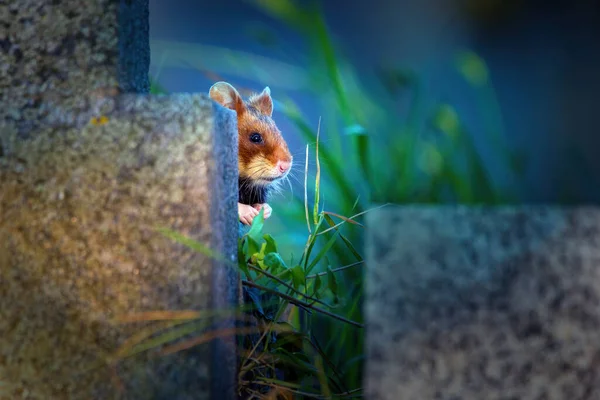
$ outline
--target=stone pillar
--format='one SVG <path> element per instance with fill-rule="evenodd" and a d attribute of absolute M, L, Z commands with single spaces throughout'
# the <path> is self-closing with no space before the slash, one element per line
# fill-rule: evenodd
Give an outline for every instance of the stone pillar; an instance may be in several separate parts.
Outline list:
<path fill-rule="evenodd" d="M 0 120 L 16 125 L 21 136 L 26 137 L 56 112 L 76 112 L 84 108 L 83 99 L 92 96 L 110 95 L 119 92 L 148 93 L 149 87 L 147 74 L 150 60 L 149 45 L 148 0 L 18 0 L 0 4 Z"/>
<path fill-rule="evenodd" d="M 237 131 L 235 114 L 211 101 L 206 95 L 148 96 L 148 1 L 78 0 L 0 1 L 0 398 L 63 399 L 234 399 L 237 363 L 234 337 L 230 336 L 163 357 L 155 349 L 112 364 L 112 356 L 123 343 L 151 324 L 147 323 L 120 324 L 115 318 L 137 312 L 224 309 L 238 305 L 236 269 L 185 247 L 157 232 L 161 226 L 179 232 L 207 245 L 230 260 L 236 261 Z M 230 319 L 208 320 L 212 327 L 231 328 L 235 323 Z M 205 333 L 209 327 L 200 325 L 188 337 Z"/>
<path fill-rule="evenodd" d="M 367 257 L 365 315 L 367 326 L 366 370 L 365 374 L 366 398 L 370 400 L 423 399 L 457 399 L 470 400 L 600 398 L 600 234 L 600 212 L 597 208 L 519 207 L 484 208 L 411 206 L 390 206 L 368 214 Z"/>

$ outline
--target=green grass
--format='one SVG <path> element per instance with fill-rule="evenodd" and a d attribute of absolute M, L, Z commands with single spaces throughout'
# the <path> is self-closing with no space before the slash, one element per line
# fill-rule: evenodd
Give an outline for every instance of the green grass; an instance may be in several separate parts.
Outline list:
<path fill-rule="evenodd" d="M 304 206 L 307 231 L 305 247 L 299 258 L 287 261 L 278 250 L 276 239 L 263 232 L 264 225 L 263 210 L 256 217 L 247 233 L 238 239 L 238 264 L 229 261 L 203 244 L 181 234 L 164 228 L 157 229 L 160 233 L 208 257 L 238 268 L 250 300 L 243 309 L 221 310 L 149 312 L 118 317 L 118 322 L 127 323 L 146 321 L 151 324 L 126 341 L 107 361 L 113 366 L 125 359 L 161 347 L 160 354 L 168 354 L 204 344 L 219 336 L 234 335 L 239 337 L 239 392 L 245 398 L 330 398 L 343 399 L 360 397 L 362 390 L 360 380 L 348 383 L 345 370 L 338 360 L 333 358 L 330 344 L 321 340 L 314 332 L 318 327 L 313 316 L 319 315 L 327 321 L 335 321 L 344 335 L 351 331 L 355 337 L 362 337 L 363 324 L 348 317 L 341 305 L 349 299 L 343 297 L 339 276 L 348 270 L 362 265 L 364 261 L 357 250 L 340 231 L 345 224 L 362 226 L 354 219 L 358 216 L 346 217 L 320 209 L 318 201 L 311 208 L 306 200 Z M 351 264 L 333 269 L 328 260 L 336 243 L 342 243 L 356 260 Z M 210 322 L 219 317 L 237 319 L 243 324 L 239 328 L 223 331 L 212 331 L 208 329 Z M 317 175 L 315 190 L 319 192 L 320 182 Z M 324 265 L 323 271 L 316 272 L 319 264 Z M 180 340 L 187 335 L 193 335 L 191 339 Z M 320 240 L 324 246 L 316 246 Z"/>
<path fill-rule="evenodd" d="M 290 0 L 256 0 L 255 4 L 274 17 L 286 23 L 306 38 L 310 46 L 304 65 L 310 65 L 309 81 L 315 100 L 320 101 L 327 141 L 319 148 L 323 184 L 321 190 L 327 197 L 327 209 L 343 215 L 359 214 L 374 204 L 389 203 L 429 203 L 496 204 L 518 201 L 518 186 L 523 156 L 507 147 L 502 135 L 502 121 L 487 66 L 477 55 L 467 50 L 457 54 L 455 69 L 471 86 L 479 99 L 480 111 L 485 117 L 487 139 L 514 178 L 511 188 L 499 188 L 492 180 L 488 169 L 475 147 L 471 134 L 451 104 L 438 104 L 427 110 L 422 84 L 417 73 L 401 69 L 382 72 L 379 77 L 390 98 L 383 99 L 361 85 L 351 67 L 339 56 L 322 14 L 316 5 L 302 8 Z M 311 332 L 323 346 L 324 353 L 335 366 L 344 386 L 353 388 L 362 385 L 364 331 L 315 314 Z M 336 310 L 350 319 L 362 322 L 363 264 L 342 271 L 337 280 L 341 301 Z M 317 271 L 323 271 L 332 266 L 351 265 L 362 257 L 363 228 L 349 224 L 342 229 L 344 237 L 328 247 L 326 259 L 317 266 Z M 294 124 L 306 143 L 317 143 L 317 123 L 306 120 L 289 98 L 284 101 L 284 113 Z M 297 194 L 294 210 L 286 203 L 287 214 L 283 217 L 290 232 L 299 230 L 302 223 L 302 196 Z M 401 115 L 393 109 L 394 100 L 400 95 L 409 96 L 410 104 L 406 115 Z M 318 245 L 324 247 L 330 245 L 324 237 Z M 352 243 L 355 251 L 348 251 L 347 243 Z M 276 212 L 286 213 L 283 207 Z"/>
<path fill-rule="evenodd" d="M 513 178 L 509 187 L 499 187 L 490 177 L 489 169 L 477 150 L 471 133 L 452 104 L 442 103 L 429 107 L 418 73 L 400 68 L 383 71 L 377 76 L 384 90 L 378 92 L 363 86 L 352 66 L 340 56 L 322 13 L 314 2 L 302 8 L 290 0 L 256 0 L 250 2 L 301 34 L 309 45 L 308 52 L 296 64 L 308 66 L 297 82 L 305 82 L 303 89 L 310 92 L 322 111 L 320 121 L 308 120 L 285 90 L 277 90 L 276 107 L 296 127 L 296 132 L 307 144 L 304 191 L 273 202 L 274 214 L 266 225 L 258 217 L 249 233 L 240 239 L 239 266 L 246 287 L 273 300 L 271 305 L 260 304 L 264 299 L 254 296 L 250 305 L 267 323 L 240 361 L 242 388 L 265 396 L 276 391 L 301 398 L 355 398 L 361 396 L 364 336 L 362 307 L 364 263 L 362 252 L 364 232 L 360 217 L 369 209 L 385 203 L 425 203 L 498 204 L 518 201 L 518 189 L 526 160 L 523 154 L 507 147 L 503 137 L 502 120 L 488 69 L 484 61 L 471 51 L 465 50 L 456 55 L 454 69 L 471 87 L 478 99 L 478 110 L 484 118 L 486 139 Z M 232 67 L 227 71 L 254 71 L 257 83 L 274 85 L 277 80 L 271 61 L 228 49 L 222 49 Z M 272 48 L 278 44 L 277 34 L 261 28 L 259 39 Z M 407 96 L 410 104 L 405 114 L 398 114 L 394 105 L 400 96 Z M 285 372 L 286 379 L 278 379 L 273 372 L 273 366 Z M 207 71 L 217 80 L 223 71 Z M 271 342 L 272 330 L 282 330 Z M 215 54 L 202 54 L 204 58 L 219 57 Z M 293 68 L 282 68 L 289 74 L 295 73 Z M 313 177 L 315 185 L 308 184 L 308 176 Z M 288 51 L 285 44 L 280 47 L 282 54 Z M 289 304 L 296 304 L 287 317 Z M 217 51 L 204 47 L 202 51 Z"/>

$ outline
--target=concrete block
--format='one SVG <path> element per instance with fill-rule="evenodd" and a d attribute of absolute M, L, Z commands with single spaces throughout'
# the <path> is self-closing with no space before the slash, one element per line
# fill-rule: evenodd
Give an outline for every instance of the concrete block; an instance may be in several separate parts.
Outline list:
<path fill-rule="evenodd" d="M 367 255 L 365 317 L 367 326 L 365 383 L 367 400 L 421 399 L 460 400 L 483 399 L 489 400 L 512 399 L 529 400 L 600 399 L 600 210 L 592 207 L 565 208 L 540 206 L 505 207 L 390 206 L 368 213 L 366 248 Z"/>
<path fill-rule="evenodd" d="M 235 115 L 202 95 L 148 96 L 149 39 L 148 0 L 23 0 L 0 2 L 0 399 L 234 399 L 237 361 L 234 337 L 227 337 L 173 356 L 156 357 L 156 353 L 128 359 L 114 368 L 106 365 L 118 346 L 144 328 L 146 324 L 117 324 L 114 317 L 141 311 L 164 310 L 199 310 L 231 308 L 238 304 L 236 270 L 190 250 L 159 234 L 155 229 L 160 226 L 176 230 L 202 242 L 227 257 L 235 260 L 237 239 L 237 131 Z M 213 328 L 234 328 L 233 320 L 214 321 Z"/>
<path fill-rule="evenodd" d="M 234 338 L 230 337 L 187 351 L 160 358 L 154 351 L 120 362 L 115 370 L 107 366 L 107 360 L 124 341 L 138 333 L 147 324 L 119 324 L 113 319 L 120 315 L 153 310 L 201 310 L 235 307 L 238 303 L 238 285 L 236 269 L 188 249 L 155 231 L 160 226 L 181 232 L 211 247 L 231 260 L 236 260 L 237 230 L 237 131 L 235 114 L 202 95 L 183 94 L 168 96 L 127 95 L 79 98 L 84 109 L 55 108 L 31 137 L 24 139 L 14 124 L 4 124 L 0 130 L 4 150 L 0 160 L 0 398 L 60 399 L 234 399 L 237 363 Z M 220 327 L 233 327 L 232 320 L 216 324 Z"/>
<path fill-rule="evenodd" d="M 10 122 L 15 125 L 21 138 L 29 136 L 39 127 L 44 126 L 46 116 L 57 108 L 62 110 L 85 111 L 87 106 L 83 101 L 91 95 L 102 97 L 106 94 L 125 93 L 147 93 L 149 89 L 148 71 L 150 60 L 148 6 L 148 0 L 19 0 L 0 3 L 0 121 Z"/>

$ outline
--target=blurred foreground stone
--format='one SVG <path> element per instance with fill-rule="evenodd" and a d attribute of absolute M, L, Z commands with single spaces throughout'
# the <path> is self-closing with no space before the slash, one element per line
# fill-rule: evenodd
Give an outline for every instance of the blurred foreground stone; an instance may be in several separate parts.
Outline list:
<path fill-rule="evenodd" d="M 27 391 L 31 399 L 88 398 L 115 398 L 109 369 L 101 363 L 128 337 L 138 332 L 144 324 L 119 325 L 110 320 L 117 315 L 156 310 L 198 310 L 235 305 L 236 272 L 163 236 L 155 228 L 164 227 L 186 234 L 234 260 L 237 240 L 236 199 L 235 143 L 234 138 L 235 117 L 227 110 L 215 105 L 206 96 L 184 95 L 157 98 L 126 95 L 104 101 L 101 122 L 36 131 L 35 140 L 21 141 L 3 129 L 2 134 L 10 150 L 0 161 L 0 379 L 10 387 Z M 218 368 L 209 361 L 209 353 L 201 349 L 197 354 L 182 353 L 164 360 L 158 359 L 126 367 L 121 380 L 134 399 L 208 398 L 210 379 L 229 376 L 232 386 L 235 367 L 234 350 L 230 347 L 231 354 L 220 354 Z M 95 113 L 79 114 L 82 120 L 93 120 Z"/>
<path fill-rule="evenodd" d="M 429 399 L 451 400 L 500 399 L 538 400 L 600 399 L 600 210 L 594 208 L 522 207 L 481 208 L 416 206 L 412 207 L 390 206 L 368 214 L 367 260 L 365 314 L 367 329 L 366 398 L 370 400 Z"/>
<path fill-rule="evenodd" d="M 44 0 L 0 3 L 0 399 L 233 399 L 237 380 L 235 339 L 231 336 L 164 357 L 153 350 L 113 363 L 117 348 L 149 326 L 164 327 L 164 323 L 119 323 L 115 318 L 140 312 L 223 309 L 237 306 L 237 275 L 235 269 L 188 249 L 156 231 L 161 227 L 174 230 L 203 243 L 231 260 L 235 260 L 237 239 L 237 131 L 235 113 L 215 104 L 205 95 L 148 96 L 148 2 L 139 0 Z M 233 328 L 233 320 L 216 321 L 214 327 Z M 197 326 L 192 336 L 206 332 L 207 325 Z"/>

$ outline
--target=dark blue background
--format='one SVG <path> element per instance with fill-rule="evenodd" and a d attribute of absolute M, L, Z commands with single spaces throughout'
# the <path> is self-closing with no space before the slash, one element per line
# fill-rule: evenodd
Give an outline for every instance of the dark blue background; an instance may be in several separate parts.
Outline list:
<path fill-rule="evenodd" d="M 331 0 L 322 2 L 330 29 L 337 38 L 341 49 L 360 71 L 370 72 L 380 64 L 415 67 L 426 81 L 428 94 L 432 100 L 451 100 L 480 143 L 481 120 L 473 105 L 477 98 L 452 67 L 455 51 L 464 48 L 475 50 L 488 63 L 503 115 L 506 135 L 510 144 L 521 146 L 532 157 L 523 198 L 527 202 L 556 202 L 563 199 L 562 187 L 568 184 L 572 201 L 588 203 L 600 201 L 600 161 L 596 155 L 600 142 L 600 9 L 598 1 L 521 1 L 507 1 L 509 11 L 493 10 L 486 14 L 483 6 L 477 18 L 451 0 L 371 1 L 351 1 Z M 258 44 L 248 34 L 247 27 L 265 23 L 277 31 L 279 38 L 289 43 L 287 62 L 294 63 L 294 56 L 305 50 L 303 40 L 293 31 L 262 13 L 251 5 L 239 0 L 150 0 L 150 19 L 152 46 L 152 73 L 156 73 L 160 60 L 159 53 L 165 48 L 154 44 L 156 40 L 177 41 L 224 47 L 272 56 L 271 52 Z M 164 67 L 160 71 L 159 81 L 168 91 L 201 92 L 209 89 L 211 81 L 193 68 Z M 298 91 L 292 95 L 315 125 L 319 115 L 310 94 Z M 303 153 L 304 143 L 281 117 L 278 121 L 295 154 Z M 273 82 L 269 84 L 276 99 L 278 86 L 293 86 L 293 82 Z M 228 63 L 224 60 L 205 60 L 208 65 Z M 491 157 L 490 149 L 481 146 L 483 157 Z M 264 85 L 254 82 L 247 83 L 260 91 Z M 494 4 L 498 1 L 479 0 L 479 5 Z M 211 52 L 198 57 L 211 57 Z"/>

